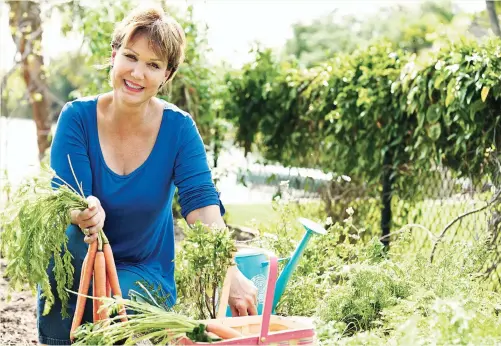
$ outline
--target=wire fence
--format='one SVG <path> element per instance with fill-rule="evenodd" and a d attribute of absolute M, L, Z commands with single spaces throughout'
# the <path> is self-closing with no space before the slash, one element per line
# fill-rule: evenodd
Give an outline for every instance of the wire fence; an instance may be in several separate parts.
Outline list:
<path fill-rule="evenodd" d="M 497 190 L 495 184 L 491 181 L 482 180 L 478 182 L 468 178 L 457 177 L 449 170 L 442 168 L 430 174 L 423 175 L 421 179 L 416 179 L 418 186 L 398 187 L 393 187 L 392 208 L 392 229 L 398 229 L 407 224 L 421 224 L 436 234 L 446 226 L 448 222 L 467 212 L 486 205 Z M 275 189 L 277 195 L 286 187 L 289 194 L 297 199 L 312 200 L 322 199 L 326 204 L 325 208 L 328 215 L 335 220 L 342 220 L 351 215 L 346 212 L 350 207 L 354 209 L 355 217 L 363 218 L 367 227 L 379 227 L 381 208 L 381 193 L 379 184 L 366 184 L 354 181 L 349 176 L 340 176 L 333 178 L 328 175 L 319 178 L 315 178 L 308 174 L 302 175 L 293 170 L 281 174 L 262 169 L 243 172 L 244 180 L 256 189 Z M 489 208 L 481 212 L 473 213 L 459 222 L 462 228 L 478 229 L 487 227 Z"/>
<path fill-rule="evenodd" d="M 489 250 L 489 255 L 485 259 L 483 274 L 491 278 L 497 289 L 501 286 L 501 273 L 497 266 L 501 263 L 501 185 L 499 181 L 500 172 L 498 156 L 493 155 L 493 159 L 485 165 L 483 174 L 474 178 L 460 176 L 449 169 L 440 167 L 430 172 L 423 172 L 412 181 L 418 182 L 413 186 L 403 184 L 392 187 L 391 210 L 390 239 L 395 239 L 404 231 L 412 234 L 413 246 L 430 254 L 430 261 L 447 244 L 461 241 L 467 244 L 480 244 Z M 342 222 L 349 218 L 356 229 L 367 238 L 382 235 L 382 190 L 379 184 L 368 184 L 343 176 L 332 178 L 315 179 L 307 175 L 303 176 L 297 172 L 288 174 L 270 174 L 264 171 L 254 171 L 246 174 L 245 179 L 259 189 L 264 186 L 275 188 L 278 195 L 287 187 L 288 195 L 297 200 L 322 200 L 325 213 L 335 222 Z M 280 183 L 287 180 L 287 184 Z"/>

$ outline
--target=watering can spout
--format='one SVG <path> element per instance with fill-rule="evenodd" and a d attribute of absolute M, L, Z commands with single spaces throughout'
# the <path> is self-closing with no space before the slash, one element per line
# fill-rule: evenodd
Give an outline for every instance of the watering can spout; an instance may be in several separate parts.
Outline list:
<path fill-rule="evenodd" d="M 306 231 L 302 239 L 292 255 L 289 260 L 282 272 L 278 278 L 276 283 L 276 287 L 273 304 L 273 313 L 284 291 L 286 286 L 294 271 L 312 235 L 315 234 L 325 235 L 327 233 L 325 229 L 320 225 L 308 219 L 304 218 L 299 218 L 298 220 L 304 227 Z"/>

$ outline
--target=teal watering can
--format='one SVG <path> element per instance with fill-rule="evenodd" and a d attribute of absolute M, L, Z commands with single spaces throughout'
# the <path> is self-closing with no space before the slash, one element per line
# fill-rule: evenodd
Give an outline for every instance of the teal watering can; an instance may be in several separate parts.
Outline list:
<path fill-rule="evenodd" d="M 254 283 L 258 290 L 257 305 L 258 314 L 262 315 L 266 291 L 266 285 L 268 281 L 269 263 L 268 257 L 269 251 L 258 248 L 246 247 L 239 249 L 235 257 L 235 261 L 238 269 L 249 279 Z M 301 241 L 291 256 L 283 259 L 279 259 L 279 261 L 289 260 L 277 280 L 272 308 L 274 314 L 277 305 L 296 266 L 310 239 L 313 234 L 318 234 L 323 235 L 327 233 L 325 229 L 317 223 L 305 218 L 299 218 L 298 220 L 304 227 L 306 231 Z M 228 306 L 226 314 L 229 318 L 231 315 L 231 311 Z"/>

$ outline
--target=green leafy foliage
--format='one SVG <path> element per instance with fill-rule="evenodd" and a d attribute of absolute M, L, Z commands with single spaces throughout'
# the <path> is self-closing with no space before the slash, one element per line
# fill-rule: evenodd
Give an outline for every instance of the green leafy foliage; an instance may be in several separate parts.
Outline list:
<path fill-rule="evenodd" d="M 251 145 L 257 140 L 256 135 L 262 131 L 266 130 L 266 124 L 273 124 L 273 113 L 276 107 L 275 96 L 269 95 L 273 88 L 273 84 L 275 79 L 280 77 L 280 68 L 274 59 L 271 50 L 266 50 L 262 51 L 258 49 L 256 52 L 256 57 L 254 62 L 245 65 L 241 74 L 235 72 L 226 74 L 226 82 L 228 90 L 228 98 L 224 100 L 225 104 L 222 110 L 225 118 L 234 121 L 237 125 L 236 141 L 244 148 L 246 153 L 251 152 Z M 268 127 L 272 132 L 276 127 Z M 266 102 L 269 100 L 273 102 Z"/>
<path fill-rule="evenodd" d="M 266 159 L 280 162 L 285 165 L 319 167 L 325 170 L 338 172 L 369 181 L 379 181 L 384 154 L 388 151 L 392 152 L 394 166 L 398 169 L 409 160 L 409 154 L 400 149 L 412 140 L 408 130 L 415 123 L 415 119 L 407 117 L 399 105 L 394 104 L 396 96 L 391 86 L 398 78 L 407 58 L 404 53 L 392 47 L 390 43 L 382 43 L 356 52 L 349 56 L 339 55 L 318 67 L 307 70 L 300 69 L 291 64 L 275 62 L 268 51 L 258 53 L 255 62 L 244 67 L 241 77 L 230 82 L 230 93 L 232 97 L 228 102 L 228 113 L 232 114 L 238 125 L 237 141 L 248 151 L 254 142 Z"/>
<path fill-rule="evenodd" d="M 493 291 L 482 270 L 492 253 L 489 246 L 492 235 L 477 228 L 475 239 L 466 236 L 443 244 L 439 257 L 431 264 L 429 260 L 430 247 L 422 244 L 430 243 L 429 234 L 415 227 L 404 227 L 396 236 L 389 251 L 385 250 L 380 240 L 366 233 L 371 225 L 361 228 L 354 225 L 358 210 L 346 210 L 348 217 L 344 220 L 333 223 L 331 219 L 325 219 L 325 214 L 314 209 L 300 209 L 293 203 L 276 200 L 275 207 L 280 216 L 276 222 L 258 226 L 261 234 L 254 244 L 272 251 L 281 257 L 290 255 L 304 232 L 296 221 L 297 216 L 306 217 L 325 225 L 328 231 L 326 235 L 311 239 L 277 307 L 277 314 L 292 316 L 310 316 L 316 320 L 316 330 L 320 345 L 338 344 L 342 345 L 419 344 L 493 344 L 501 338 L 498 326 L 500 322 L 501 296 Z"/>
<path fill-rule="evenodd" d="M 401 269 L 395 266 L 390 262 L 384 262 L 377 265 L 373 265 L 362 263 L 351 267 L 341 283 L 337 286 L 332 287 L 326 300 L 326 304 L 320 309 L 319 316 L 322 320 L 327 322 L 334 321 L 342 322 L 345 326 L 344 331 L 349 334 L 358 331 L 371 329 L 380 318 L 380 313 L 385 309 L 397 305 L 400 299 L 407 298 L 410 294 L 410 288 L 409 284 L 401 274 Z"/>
<path fill-rule="evenodd" d="M 454 21 L 461 19 L 462 13 L 448 1 L 424 1 L 419 3 L 412 2 L 400 4 L 396 6 L 384 6 L 377 10 L 376 13 L 362 16 L 345 14 L 340 11 L 334 11 L 309 23 L 297 23 L 293 25 L 293 37 L 286 42 L 285 53 L 298 59 L 302 66 L 310 67 L 323 62 L 336 53 L 350 53 L 359 48 L 365 48 L 378 39 L 385 38 L 396 44 L 399 48 L 414 52 L 421 51 L 432 46 L 446 30 L 448 26 L 454 26 Z M 447 37 L 451 35 L 443 35 Z"/>
<path fill-rule="evenodd" d="M 412 161 L 420 156 L 432 154 L 436 161 L 452 168 L 461 174 L 477 176 L 483 173 L 489 148 L 494 145 L 498 148 L 500 139 L 496 134 L 500 130 L 499 118 L 496 111 L 500 105 L 499 95 L 500 89 L 498 78 L 501 66 L 498 62 L 499 50 L 499 39 L 493 39 L 481 45 L 473 41 L 464 41 L 453 44 L 439 51 L 433 59 L 419 70 L 405 69 L 398 87 L 402 92 L 402 104 L 406 104 L 406 113 L 410 116 L 416 116 L 417 126 L 411 129 L 415 142 L 414 146 L 421 149 L 410 155 Z M 412 151 L 411 147 L 406 150 Z"/>
<path fill-rule="evenodd" d="M 358 200 L 359 205 L 378 204 L 373 198 L 381 198 L 382 184 L 386 181 L 386 206 L 396 204 L 390 199 L 421 201 L 426 194 L 423 181 L 436 178 L 442 168 L 449 169 L 453 177 L 467 177 L 476 182 L 494 177 L 488 167 L 493 152 L 500 144 L 500 124 L 497 110 L 501 108 L 499 97 L 500 86 L 498 77 L 501 71 L 498 61 L 500 40 L 495 38 L 484 43 L 471 42 L 465 39 L 449 44 L 419 60 L 388 41 L 381 41 L 347 55 L 337 54 L 323 64 L 309 69 L 301 69 L 294 63 L 280 62 L 268 51 L 257 51 L 255 61 L 244 66 L 240 74 L 228 77 L 229 92 L 232 97 L 226 100 L 226 117 L 238 125 L 236 141 L 247 152 L 254 149 L 260 152 L 266 160 L 294 167 L 312 167 L 351 177 L 360 193 L 353 194 L 353 200 L 332 202 L 328 211 L 336 221 L 342 220 L 346 205 Z M 372 217 L 363 227 L 375 228 Z M 338 196 L 327 193 L 326 199 Z"/>
<path fill-rule="evenodd" d="M 343 52 L 347 53 L 352 51 L 359 45 L 367 42 L 368 38 L 353 30 L 354 22 L 361 26 L 359 19 L 353 16 L 346 16 L 342 17 L 334 13 L 330 13 L 324 17 L 316 19 L 311 23 L 297 23 L 292 25 L 293 37 L 286 42 L 285 49 L 285 53 L 289 55 L 293 55 L 305 66 L 310 67 L 317 63 L 325 61 L 328 57 L 334 53 Z"/>

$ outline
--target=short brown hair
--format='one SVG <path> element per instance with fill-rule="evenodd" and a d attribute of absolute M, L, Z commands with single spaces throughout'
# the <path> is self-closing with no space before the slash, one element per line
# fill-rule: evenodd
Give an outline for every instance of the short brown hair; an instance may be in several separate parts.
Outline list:
<path fill-rule="evenodd" d="M 149 41 L 149 45 L 157 55 L 161 59 L 167 63 L 167 70 L 172 71 L 167 81 L 172 79 L 179 66 L 184 61 L 184 51 L 186 44 L 186 39 L 185 34 L 181 26 L 174 18 L 167 16 L 161 8 L 155 7 L 140 8 L 133 11 L 120 22 L 115 28 L 112 38 L 111 44 L 112 48 L 117 49 L 126 45 L 138 35 L 145 35 Z"/>

